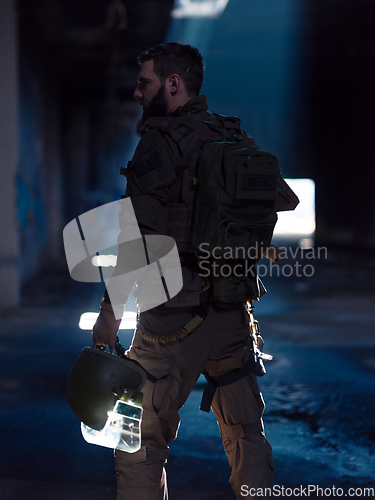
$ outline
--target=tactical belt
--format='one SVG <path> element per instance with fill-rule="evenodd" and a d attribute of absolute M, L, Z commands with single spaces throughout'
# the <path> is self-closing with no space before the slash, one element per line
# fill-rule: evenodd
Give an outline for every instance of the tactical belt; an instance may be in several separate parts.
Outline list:
<path fill-rule="evenodd" d="M 238 381 L 246 376 L 251 372 L 252 366 L 251 359 L 249 359 L 242 367 L 217 377 L 211 377 L 205 374 L 204 375 L 207 381 L 207 385 L 204 390 L 201 402 L 200 410 L 207 412 L 209 412 L 217 387 L 228 385 Z"/>
<path fill-rule="evenodd" d="M 188 336 L 203 320 L 204 318 L 197 314 L 183 327 L 181 331 L 173 335 L 157 335 L 150 332 L 150 331 L 143 328 L 137 328 L 137 332 L 144 338 L 148 340 L 156 343 L 167 344 L 181 340 Z"/>
<path fill-rule="evenodd" d="M 167 344 L 181 340 L 188 336 L 194 329 L 200 325 L 207 315 L 210 307 L 211 298 L 209 297 L 204 303 L 200 305 L 195 308 L 195 314 L 191 320 L 178 332 L 176 334 L 168 335 L 158 335 L 154 334 L 148 330 L 141 327 L 138 327 L 136 331 L 144 338 L 150 341 L 163 344 Z M 206 291 L 208 287 L 206 288 L 201 291 Z"/>

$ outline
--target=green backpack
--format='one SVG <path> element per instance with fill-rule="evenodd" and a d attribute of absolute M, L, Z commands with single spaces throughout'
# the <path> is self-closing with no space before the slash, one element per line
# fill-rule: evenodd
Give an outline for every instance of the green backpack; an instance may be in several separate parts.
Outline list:
<path fill-rule="evenodd" d="M 279 193 L 278 188 L 280 176 L 280 171 L 276 157 L 256 146 L 240 134 L 231 131 L 215 123 L 201 119 L 198 115 L 188 112 L 186 116 L 195 119 L 189 121 L 189 126 L 185 126 L 183 120 L 170 118 L 162 120 L 149 120 L 151 126 L 163 129 L 179 144 L 185 138 L 186 142 L 195 120 L 202 123 L 223 138 L 222 140 L 204 139 L 197 155 L 198 163 L 193 180 L 195 201 L 192 210 L 191 232 L 192 245 L 200 260 L 203 277 L 209 265 L 213 299 L 228 302 L 237 302 L 258 299 L 265 290 L 256 274 L 255 263 L 262 257 L 262 251 L 270 244 L 277 218 L 275 203 Z M 181 220 L 182 229 L 187 225 Z M 210 257 L 204 261 L 209 252 Z M 219 114 L 214 116 L 223 119 Z M 202 131 L 201 124 L 198 129 Z"/>
<path fill-rule="evenodd" d="M 280 171 L 276 157 L 264 151 L 258 146 L 245 143 L 241 137 L 232 134 L 226 129 L 211 122 L 201 120 L 197 115 L 188 113 L 189 116 L 201 121 L 214 130 L 226 137 L 227 141 L 204 141 L 199 157 L 196 180 L 198 186 L 193 221 L 193 244 L 197 250 L 204 244 L 204 249 L 212 252 L 215 248 L 215 255 L 234 254 L 243 254 L 243 248 L 247 256 L 258 260 L 261 256 L 262 250 L 269 245 L 277 219 L 275 208 L 275 202 L 278 195 L 278 186 Z"/>
<path fill-rule="evenodd" d="M 214 257 L 210 272 L 210 278 L 214 299 L 226 302 L 234 302 L 258 299 L 265 291 L 255 271 L 255 263 L 261 258 L 263 250 L 270 244 L 277 218 L 275 203 L 278 193 L 280 171 L 276 157 L 255 145 L 246 143 L 241 136 L 231 134 L 228 130 L 210 122 L 201 120 L 197 115 L 187 113 L 190 117 L 203 121 L 207 126 L 224 136 L 227 141 L 204 141 L 199 157 L 196 178 L 197 189 L 193 220 L 193 244 L 199 255 L 210 253 Z"/>

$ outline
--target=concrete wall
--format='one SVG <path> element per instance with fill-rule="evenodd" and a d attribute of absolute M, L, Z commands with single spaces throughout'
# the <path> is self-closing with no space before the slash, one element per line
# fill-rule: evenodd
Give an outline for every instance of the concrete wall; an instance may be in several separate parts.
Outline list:
<path fill-rule="evenodd" d="M 323 0 L 311 0 L 312 31 L 311 46 L 311 119 L 310 125 L 314 167 L 314 178 L 316 182 L 316 196 L 318 238 L 323 242 L 330 242 L 336 244 L 360 246 L 375 246 L 375 151 L 374 145 L 375 117 L 375 60 L 373 20 L 374 14 L 374 3 L 367 0 L 344 0 L 340 3 Z"/>
<path fill-rule="evenodd" d="M 40 120 L 42 116 L 42 99 L 40 83 L 29 62 L 21 57 L 20 74 L 19 138 L 18 142 L 19 158 L 17 175 L 18 195 L 18 213 L 20 244 L 20 266 L 22 281 L 26 282 L 37 272 L 39 252 L 41 244 L 46 241 L 46 232 L 43 202 L 43 188 L 41 184 L 41 164 L 43 160 L 43 140 Z"/>
<path fill-rule="evenodd" d="M 117 199 L 124 191 L 125 179 L 117 174 L 131 157 L 135 144 L 133 128 L 139 109 L 129 90 L 136 82 L 133 52 L 128 70 L 123 101 L 106 99 L 106 81 L 110 54 L 85 45 L 73 46 L 66 41 L 70 30 L 55 23 L 45 8 L 62 8 L 63 3 L 21 1 L 11 0 L 2 0 L 0 6 L 0 276 L 0 308 L 19 305 L 21 288 L 47 266 L 58 262 L 65 266 L 62 239 L 62 228 L 74 217 L 96 206 Z M 369 70 L 374 62 L 372 26 L 370 21 L 371 2 L 367 0 L 344 0 L 338 11 L 336 2 L 323 0 L 307 2 L 302 9 L 295 0 L 282 4 L 292 6 L 279 21 L 279 35 L 284 41 L 282 55 L 289 61 L 283 74 L 296 83 L 278 96 L 279 102 L 289 113 L 279 113 L 288 123 L 288 140 L 281 141 L 290 161 L 284 174 L 296 176 L 308 175 L 316 179 L 319 240 L 345 244 L 375 245 L 375 179 L 373 138 L 375 102 L 373 89 L 375 73 Z M 220 47 L 213 44 L 218 62 L 216 76 L 212 57 L 207 53 L 208 84 L 214 79 L 218 97 L 228 108 L 218 105 L 217 112 L 236 113 L 228 98 L 237 94 L 237 72 L 228 73 Z M 234 4 L 229 3 L 222 20 L 214 21 L 217 29 L 223 21 L 230 37 L 239 30 Z M 259 41 L 258 32 L 265 37 L 273 27 L 262 14 L 264 5 L 259 3 L 258 17 L 265 25 L 254 24 L 253 41 Z M 240 63 L 249 63 L 249 55 L 238 43 L 237 51 Z M 230 75 L 236 87 L 221 92 L 217 83 L 228 81 Z M 95 92 L 95 80 L 89 70 L 99 71 L 102 77 L 100 89 Z M 278 52 L 272 52 L 274 60 L 267 60 L 272 71 L 277 71 Z M 250 23 L 244 22 L 242 32 L 247 41 Z M 267 96 L 260 93 L 260 109 L 264 109 Z M 257 74 L 252 83 L 264 90 Z M 267 140 L 255 133 L 256 137 L 267 148 Z M 263 54 L 254 45 L 253 58 Z M 209 91 L 210 103 L 215 103 L 215 92 Z M 279 108 L 269 101 L 269 109 L 273 112 Z M 134 23 L 133 30 L 141 33 L 142 27 Z M 225 53 L 232 57 L 232 48 L 228 45 Z M 241 88 L 249 91 L 246 79 Z M 302 46 L 295 49 L 296 37 Z M 274 121 L 262 116 L 265 123 Z M 232 15 L 232 24 L 226 22 Z M 293 102 L 292 109 L 285 104 Z"/>
<path fill-rule="evenodd" d="M 134 149 L 134 124 L 140 109 L 138 103 L 126 101 L 122 102 L 118 101 L 113 102 L 106 101 L 99 103 L 71 102 L 64 107 L 63 129 L 64 171 L 67 203 L 66 210 L 66 222 L 95 207 L 119 199 L 125 192 L 125 178 L 119 174 L 121 167 L 126 167 L 127 161 L 131 159 Z"/>
<path fill-rule="evenodd" d="M 62 172 L 59 132 L 59 112 L 52 79 L 53 73 L 45 73 L 32 57 L 22 54 L 20 58 L 20 78 L 19 93 L 20 99 L 19 122 L 19 140 L 18 144 L 19 160 L 17 176 L 18 184 L 18 210 L 20 249 L 20 261 L 21 283 L 27 283 L 47 264 L 59 257 L 61 244 L 62 204 L 63 193 Z"/>
<path fill-rule="evenodd" d="M 0 308 L 10 308 L 19 306 L 22 286 L 34 278 L 45 266 L 62 258 L 62 226 L 64 213 L 63 202 L 63 175 L 60 141 L 60 121 L 55 68 L 53 62 L 48 61 L 48 54 L 26 33 L 22 32 L 15 0 L 3 0 L 1 4 L 0 29 L 0 167 L 1 174 L 0 191 L 0 226 L 1 230 L 0 247 Z"/>
<path fill-rule="evenodd" d="M 18 238 L 16 172 L 17 166 L 17 124 L 18 94 L 17 53 L 16 0 L 2 0 L 0 22 L 0 154 L 0 172 L 1 176 L 0 187 L 0 307 L 14 307 L 18 305 L 20 300 L 19 285 L 20 276 L 18 265 L 19 255 Z"/>

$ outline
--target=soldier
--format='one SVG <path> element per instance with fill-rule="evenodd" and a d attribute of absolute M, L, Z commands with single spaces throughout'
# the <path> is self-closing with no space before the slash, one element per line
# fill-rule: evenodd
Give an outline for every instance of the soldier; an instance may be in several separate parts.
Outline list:
<path fill-rule="evenodd" d="M 205 374 L 210 383 L 201 406 L 207 411 L 211 406 L 219 425 L 221 436 L 231 469 L 230 483 L 238 499 L 242 498 L 241 485 L 256 488 L 273 487 L 273 459 L 270 445 L 265 436 L 262 420 L 264 405 L 255 374 L 249 367 L 249 360 L 253 353 L 253 343 L 249 330 L 249 316 L 244 306 L 243 296 L 237 301 L 218 300 L 211 294 L 210 278 L 202 279 L 192 238 L 192 219 L 195 191 L 193 179 L 203 139 L 219 140 L 223 138 L 220 131 L 224 128 L 240 136 L 249 144 L 255 144 L 240 127 L 239 120 L 209 113 L 206 96 L 199 94 L 203 81 L 203 60 L 198 50 L 190 45 L 172 42 L 151 48 L 139 57 L 140 71 L 134 97 L 139 100 L 143 113 L 136 130 L 141 137 L 127 174 L 126 196 L 130 196 L 142 235 L 170 235 L 176 240 L 182 265 L 183 287 L 178 295 L 164 304 L 141 314 L 127 356 L 136 361 L 147 371 L 149 378 L 143 390 L 142 448 L 133 454 L 116 451 L 116 465 L 118 480 L 118 499 L 158 500 L 167 498 L 165 465 L 169 449 L 168 444 L 176 438 L 180 421 L 179 412 L 201 373 Z M 99 317 L 93 331 L 94 344 L 107 345 L 113 353 L 119 322 L 114 316 L 108 294 L 105 294 Z M 245 299 L 252 302 L 260 296 L 259 282 L 254 274 L 251 278 L 253 287 Z M 219 126 L 216 131 L 201 122 L 210 122 Z M 198 116 L 197 121 L 190 114 Z"/>

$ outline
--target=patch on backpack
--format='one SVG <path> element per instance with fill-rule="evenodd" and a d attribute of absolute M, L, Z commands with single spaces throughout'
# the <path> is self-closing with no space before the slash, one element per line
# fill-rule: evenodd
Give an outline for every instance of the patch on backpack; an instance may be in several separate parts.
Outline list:
<path fill-rule="evenodd" d="M 273 191 L 276 187 L 276 176 L 270 175 L 259 175 L 243 174 L 243 178 L 242 187 L 243 190 L 268 190 Z"/>

